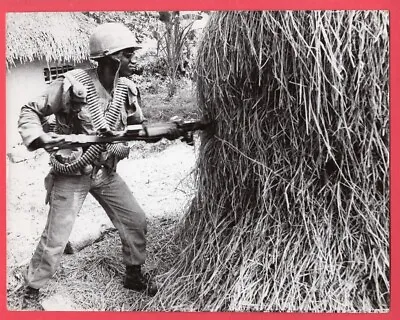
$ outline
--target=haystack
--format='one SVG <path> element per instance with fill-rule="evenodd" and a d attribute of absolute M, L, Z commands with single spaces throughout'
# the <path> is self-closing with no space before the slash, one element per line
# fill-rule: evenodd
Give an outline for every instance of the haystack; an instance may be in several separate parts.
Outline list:
<path fill-rule="evenodd" d="M 65 62 L 66 61 L 82 62 L 88 58 L 88 45 L 91 32 L 97 24 L 82 13 L 74 12 L 28 12 L 24 13 L 7 13 L 6 18 L 6 56 L 7 66 L 11 67 L 17 62 L 23 63 L 32 61 L 36 59 L 40 60 Z"/>
<path fill-rule="evenodd" d="M 199 105 L 204 117 L 214 121 L 214 129 L 203 134 L 197 166 L 197 193 L 185 217 L 178 238 L 183 250 L 170 272 L 165 274 L 163 288 L 150 305 L 150 309 L 163 310 L 241 311 L 367 311 L 388 309 L 389 279 L 389 213 L 388 206 L 389 150 L 388 55 L 388 11 L 277 11 L 273 12 L 217 12 L 211 17 L 199 49 L 197 65 Z"/>

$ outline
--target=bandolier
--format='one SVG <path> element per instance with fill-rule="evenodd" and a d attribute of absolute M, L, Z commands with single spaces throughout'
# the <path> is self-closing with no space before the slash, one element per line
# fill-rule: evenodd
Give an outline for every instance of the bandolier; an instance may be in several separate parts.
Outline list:
<path fill-rule="evenodd" d="M 122 77 L 118 78 L 110 107 L 104 115 L 96 89 L 92 80 L 88 74 L 83 70 L 77 69 L 66 73 L 65 78 L 69 80 L 72 85 L 73 94 L 80 98 L 86 97 L 87 102 L 92 121 L 92 125 L 97 133 L 110 132 L 117 129 L 120 114 L 128 95 L 129 86 L 128 83 L 129 79 Z M 64 174 L 75 174 L 81 171 L 90 171 L 96 165 L 101 164 L 102 155 L 106 152 L 117 157 L 121 160 L 129 155 L 129 147 L 121 144 L 109 144 L 105 146 L 95 145 L 91 146 L 79 156 L 70 162 L 63 163 L 57 159 L 57 152 L 53 152 L 50 156 L 50 163 L 54 171 Z M 57 131 L 57 127 L 54 129 Z"/>

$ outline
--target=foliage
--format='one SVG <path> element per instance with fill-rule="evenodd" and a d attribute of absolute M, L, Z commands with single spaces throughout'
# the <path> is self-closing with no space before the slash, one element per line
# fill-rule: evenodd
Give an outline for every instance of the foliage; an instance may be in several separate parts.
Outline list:
<path fill-rule="evenodd" d="M 100 24 L 110 22 L 119 22 L 124 24 L 131 29 L 134 33 L 136 37 L 138 42 L 140 43 L 146 38 L 153 38 L 153 33 L 157 28 L 158 14 L 154 12 L 150 11 L 140 11 L 136 12 L 128 11 L 111 11 L 109 12 L 84 12 L 84 14 L 93 19 Z"/>
<path fill-rule="evenodd" d="M 168 97 L 167 94 L 168 88 L 164 82 L 159 82 L 156 78 L 151 79 L 151 83 L 156 82 L 157 90 L 156 94 L 152 94 L 146 93 L 154 89 L 152 87 L 148 88 L 146 92 L 143 95 L 143 113 L 148 120 L 153 122 L 158 121 L 167 121 L 174 116 L 177 116 L 185 120 L 190 119 L 195 119 L 199 118 L 199 111 L 197 107 L 195 89 L 191 87 L 192 85 L 190 81 L 182 79 L 177 82 L 177 94 L 172 97 Z"/>
<path fill-rule="evenodd" d="M 139 12 L 84 12 L 85 15 L 93 19 L 98 23 L 115 22 L 121 22 L 128 26 L 134 33 L 139 43 L 143 42 L 146 38 L 157 39 L 157 47 L 156 58 L 148 56 L 143 60 L 142 64 L 145 73 L 152 75 L 157 74 L 168 77 L 170 85 L 169 96 L 175 95 L 177 85 L 176 81 L 180 76 L 189 74 L 188 69 L 192 59 L 191 49 L 197 40 L 195 34 L 191 28 L 193 21 L 199 17 L 198 15 L 180 15 L 179 11 L 169 12 L 164 12 L 143 11 Z"/>
<path fill-rule="evenodd" d="M 155 57 L 152 59 L 147 59 L 147 63 L 146 61 L 143 66 L 144 68 L 144 73 L 148 75 L 158 75 L 164 78 L 168 76 L 168 72 L 167 65 L 166 61 L 164 57 Z"/>
<path fill-rule="evenodd" d="M 194 34 L 191 29 L 193 24 L 192 19 L 184 25 L 181 22 L 180 11 L 169 11 L 167 12 L 160 12 L 159 19 L 165 24 L 165 30 L 162 34 L 158 33 L 154 33 L 154 34 L 158 41 L 160 51 L 165 59 L 168 77 L 169 79 L 169 89 L 168 96 L 171 97 L 176 93 L 176 80 L 180 71 L 184 72 L 184 69 L 187 65 L 190 57 L 189 40 L 193 40 Z"/>

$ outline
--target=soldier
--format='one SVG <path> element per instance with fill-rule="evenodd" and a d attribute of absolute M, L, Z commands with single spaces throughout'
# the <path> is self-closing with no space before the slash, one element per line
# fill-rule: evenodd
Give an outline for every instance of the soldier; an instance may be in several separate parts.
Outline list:
<path fill-rule="evenodd" d="M 49 151 L 63 143 L 63 138 L 58 135 L 100 132 L 104 134 L 112 134 L 113 130 L 122 130 L 127 124 L 142 123 L 144 119 L 138 100 L 138 91 L 134 83 L 129 79 L 136 67 L 135 52 L 139 47 L 132 32 L 124 25 L 117 23 L 107 23 L 97 27 L 89 39 L 90 58 L 97 62 L 97 67 L 89 70 L 72 70 L 52 82 L 41 97 L 22 106 L 18 124 L 20 134 L 27 149 L 45 148 L 50 154 L 51 171 L 45 180 L 48 195 L 47 200 L 50 206 L 47 223 L 25 274 L 24 308 L 39 305 L 39 291 L 55 273 L 58 267 L 76 217 L 88 193 L 91 193 L 103 208 L 118 231 L 122 244 L 123 263 L 127 266 L 123 284 L 125 288 L 147 292 L 151 297 L 157 293 L 157 286 L 150 276 L 142 272 L 141 266 L 145 263 L 146 235 L 147 226 L 145 214 L 137 202 L 126 184 L 116 172 L 117 163 L 129 154 L 129 146 L 123 143 L 104 146 L 98 145 L 70 150 Z M 55 133 L 45 131 L 43 124 L 50 114 L 56 118 Z"/>

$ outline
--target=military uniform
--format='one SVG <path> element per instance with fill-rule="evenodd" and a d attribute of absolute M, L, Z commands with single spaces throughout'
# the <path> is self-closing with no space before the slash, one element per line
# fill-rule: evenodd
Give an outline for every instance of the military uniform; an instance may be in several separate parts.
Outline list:
<path fill-rule="evenodd" d="M 47 223 L 30 263 L 25 277 L 26 283 L 29 287 L 37 289 L 43 287 L 56 271 L 65 248 L 75 220 L 88 193 L 92 194 L 102 207 L 118 230 L 122 243 L 123 263 L 127 266 L 143 265 L 145 258 L 145 250 L 146 244 L 145 237 L 147 228 L 145 215 L 126 184 L 116 172 L 116 167 L 121 158 L 105 149 L 95 161 L 88 166 L 67 174 L 52 170 L 45 180 L 48 193 L 48 201 L 50 205 Z M 68 75 L 60 78 L 51 83 L 45 93 L 35 100 L 28 103 L 22 107 L 18 125 L 24 144 L 30 149 L 37 138 L 47 130 L 45 125 L 47 117 L 54 114 L 55 120 L 54 129 L 56 133 L 65 134 L 89 134 L 95 131 L 92 121 L 85 90 L 77 90 L 73 86 L 83 85 L 69 80 Z M 139 123 L 143 121 L 143 115 L 139 103 L 139 93 L 133 81 L 127 81 L 128 87 L 128 93 L 116 124 L 115 128 L 121 130 L 126 126 L 128 117 Z M 110 107 L 113 95 L 106 91 L 100 82 L 95 68 L 85 71 L 93 83 L 100 102 L 101 112 L 106 113 Z M 77 160 L 85 150 L 61 150 L 52 155 L 65 162 Z M 128 145 L 120 145 L 128 150 Z"/>

